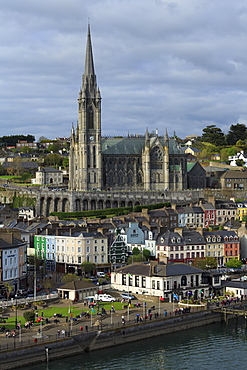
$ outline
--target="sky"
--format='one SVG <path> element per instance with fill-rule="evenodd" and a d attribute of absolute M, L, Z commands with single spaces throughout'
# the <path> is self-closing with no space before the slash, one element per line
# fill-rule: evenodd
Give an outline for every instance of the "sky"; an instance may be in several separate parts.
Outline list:
<path fill-rule="evenodd" d="M 213 123 L 227 133 L 231 124 L 247 123 L 247 0 L 49 0 L 1 0 L 0 18 L 0 136 L 8 135 L 29 134 L 34 135 L 37 140 L 42 136 L 52 139 L 59 137 L 69 137 L 72 123 L 77 123 L 77 100 L 81 84 L 84 65 L 88 23 L 90 23 L 94 58 L 95 71 L 102 98 L 102 136 L 114 136 L 132 134 L 144 134 L 147 127 L 150 133 L 156 130 L 163 135 L 167 128 L 169 136 L 177 135 L 182 138 L 190 134 L 202 135 L 202 129 Z"/>

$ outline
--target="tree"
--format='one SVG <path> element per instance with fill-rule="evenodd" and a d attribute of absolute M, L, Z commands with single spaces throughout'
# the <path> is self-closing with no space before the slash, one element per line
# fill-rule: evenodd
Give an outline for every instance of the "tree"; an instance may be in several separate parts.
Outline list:
<path fill-rule="evenodd" d="M 236 165 L 240 167 L 243 167 L 245 163 L 243 159 L 237 159 L 236 161 Z"/>
<path fill-rule="evenodd" d="M 41 136 L 38 140 L 39 143 L 41 143 L 48 140 L 48 138 L 44 136 Z"/>
<path fill-rule="evenodd" d="M 69 274 L 64 275 L 62 279 L 62 282 L 66 284 L 67 283 L 74 281 L 79 280 L 79 279 L 78 275 L 77 275 L 71 273 L 67 273 Z"/>
<path fill-rule="evenodd" d="M 243 140 L 247 139 L 247 129 L 245 125 L 246 124 L 242 124 L 238 123 L 235 125 L 231 125 L 228 133 L 226 136 L 226 140 L 228 145 L 235 145 L 238 140 Z"/>
<path fill-rule="evenodd" d="M 210 143 L 217 146 L 224 146 L 226 142 L 225 141 L 225 136 L 221 129 L 217 127 L 214 125 L 210 125 L 203 129 L 203 133 L 201 139 L 201 141 Z"/>
<path fill-rule="evenodd" d="M 204 258 L 196 258 L 193 262 L 193 266 L 203 270 L 209 269 L 213 269 L 217 267 L 217 259 L 212 257 L 208 257 Z"/>
<path fill-rule="evenodd" d="M 146 249 L 144 249 L 142 253 L 144 258 L 146 259 L 144 260 L 149 260 L 150 256 L 151 255 L 150 250 Z"/>
<path fill-rule="evenodd" d="M 35 320 L 35 312 L 33 311 L 27 311 L 23 313 L 23 316 L 27 322 L 34 322 Z"/>
<path fill-rule="evenodd" d="M 57 142 L 55 143 L 56 142 L 52 143 L 48 146 L 47 150 L 52 153 L 58 153 L 61 148 L 61 147 L 60 143 Z"/>
<path fill-rule="evenodd" d="M 213 154 L 217 153 L 217 151 L 218 151 L 216 146 L 208 142 L 203 142 L 203 148 L 199 154 L 199 158 L 204 159 L 211 159 Z"/>
<path fill-rule="evenodd" d="M 140 252 L 139 254 L 134 254 L 128 257 L 127 262 L 127 264 L 131 264 L 137 262 L 142 262 L 143 260 L 143 256 Z"/>
<path fill-rule="evenodd" d="M 85 274 L 91 273 L 95 271 L 95 264 L 90 262 L 84 261 L 81 265 L 82 270 L 86 273 Z"/>
<path fill-rule="evenodd" d="M 14 288 L 11 284 L 7 283 L 4 284 L 4 285 L 6 289 L 7 296 L 7 300 L 8 300 L 11 293 L 14 289 Z"/>
<path fill-rule="evenodd" d="M 69 157 L 64 157 L 63 160 L 62 164 L 63 168 L 68 168 L 69 166 Z"/>
<path fill-rule="evenodd" d="M 49 293 L 49 289 L 52 288 L 53 285 L 51 280 L 49 279 L 44 279 L 42 282 L 43 287 L 47 290 L 48 294 Z"/>
<path fill-rule="evenodd" d="M 231 259 L 226 263 L 226 267 L 229 268 L 241 268 L 242 264 L 241 260 L 235 259 Z"/>
<path fill-rule="evenodd" d="M 62 165 L 63 157 L 61 155 L 54 153 L 50 154 L 49 154 L 45 157 L 44 162 L 44 164 L 50 166 L 60 166 Z"/>
<path fill-rule="evenodd" d="M 140 251 L 138 247 L 134 247 L 132 250 L 133 255 L 137 255 L 140 254 Z"/>

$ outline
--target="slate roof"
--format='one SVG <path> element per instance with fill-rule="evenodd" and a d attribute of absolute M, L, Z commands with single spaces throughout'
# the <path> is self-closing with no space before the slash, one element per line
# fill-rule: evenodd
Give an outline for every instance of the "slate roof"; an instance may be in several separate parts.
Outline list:
<path fill-rule="evenodd" d="M 145 137 L 127 137 L 123 138 L 102 138 L 101 143 L 102 149 L 102 153 L 106 155 L 141 155 L 143 150 L 145 146 Z M 173 139 L 169 139 L 169 154 L 182 154 L 183 152 L 177 142 Z M 151 147 L 157 138 L 157 137 L 152 137 L 150 140 Z M 161 145 L 164 146 L 164 139 L 159 137 L 158 138 Z"/>
<path fill-rule="evenodd" d="M 40 169 L 36 172 L 54 173 L 62 173 L 62 171 L 52 167 L 45 167 Z"/>
<path fill-rule="evenodd" d="M 58 290 L 69 290 L 74 291 L 86 289 L 91 288 L 96 288 L 95 284 L 88 282 L 84 280 L 77 280 L 68 283 L 58 288 Z"/>
<path fill-rule="evenodd" d="M 222 280 L 221 282 L 222 286 L 226 287 L 230 287 L 237 288 L 247 289 L 247 281 L 226 281 Z"/>
<path fill-rule="evenodd" d="M 232 236 L 233 238 L 237 237 L 237 235 L 235 231 L 229 230 L 217 230 L 215 231 L 205 231 L 204 234 L 205 237 L 210 236 L 219 236 L 221 237 L 221 241 L 224 241 L 224 237 L 228 237 Z M 239 240 L 231 240 L 231 243 L 239 243 Z M 215 244 L 215 242 L 211 242 L 213 241 L 210 242 Z"/>
<path fill-rule="evenodd" d="M 186 275 L 191 274 L 202 273 L 203 271 L 186 264 L 181 263 L 167 264 L 169 265 L 161 264 L 157 265 L 157 269 L 155 265 L 154 267 L 155 273 L 151 275 L 151 265 L 149 264 L 134 263 L 134 264 L 126 266 L 116 269 L 116 272 L 119 273 L 136 275 L 147 276 L 163 276 L 163 277 L 174 276 Z"/>
<path fill-rule="evenodd" d="M 221 178 L 236 179 L 234 178 L 239 179 L 246 179 L 247 177 L 247 171 L 241 171 L 241 170 L 239 171 L 229 170 L 225 172 L 221 177 Z"/>
<path fill-rule="evenodd" d="M 164 245 L 177 246 L 195 244 L 205 244 L 205 239 L 203 235 L 202 235 L 198 232 L 194 230 L 184 230 L 183 228 L 181 236 L 178 232 L 171 231 L 169 230 L 164 233 L 165 234 L 160 234 L 157 240 L 157 244 Z M 165 241 L 161 242 L 161 238 L 165 239 L 163 240 Z M 180 242 L 176 241 L 180 238 Z M 174 241 L 171 240 L 174 238 Z"/>

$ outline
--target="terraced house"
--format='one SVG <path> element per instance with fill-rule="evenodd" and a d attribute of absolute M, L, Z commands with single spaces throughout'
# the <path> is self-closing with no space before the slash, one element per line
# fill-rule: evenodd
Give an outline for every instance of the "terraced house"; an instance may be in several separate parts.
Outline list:
<path fill-rule="evenodd" d="M 203 232 L 206 240 L 206 257 L 212 257 L 217 258 L 218 267 L 222 267 L 231 259 L 240 259 L 240 243 L 239 238 L 235 231 L 217 230 L 219 231 L 213 231 Z"/>
<path fill-rule="evenodd" d="M 104 265 L 108 263 L 108 241 L 107 237 L 98 232 L 76 232 L 62 231 L 62 235 L 35 235 L 34 240 L 35 254 L 37 258 L 43 261 L 47 270 L 50 270 L 65 273 L 77 273 L 81 276 L 81 264 L 85 261 L 93 263 L 100 267 L 104 267 Z"/>
<path fill-rule="evenodd" d="M 202 229 L 197 229 L 200 231 L 192 230 L 174 229 L 174 231 L 169 230 L 164 233 L 162 233 L 158 236 L 156 244 L 156 257 L 157 259 L 166 257 L 168 260 L 168 262 L 192 262 L 196 258 L 205 258 L 205 239 L 202 232 Z"/>

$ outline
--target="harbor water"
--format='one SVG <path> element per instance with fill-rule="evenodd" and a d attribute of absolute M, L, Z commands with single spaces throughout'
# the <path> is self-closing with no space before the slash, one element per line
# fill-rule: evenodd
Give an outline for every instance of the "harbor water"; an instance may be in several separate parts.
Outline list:
<path fill-rule="evenodd" d="M 244 369 L 247 356 L 247 331 L 244 319 L 236 321 L 235 319 L 229 321 L 228 326 L 224 323 L 219 323 L 157 337 L 143 341 L 135 342 L 117 347 L 86 353 L 76 356 L 47 363 L 43 363 L 20 369 L 23 370 L 63 370 L 113 370 L 117 369 L 134 370 L 138 369 L 147 370 L 161 369 L 172 370 L 189 370 L 193 369 L 208 370 L 214 369 L 221 370 L 229 370 L 238 367 Z"/>

